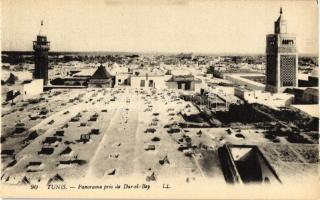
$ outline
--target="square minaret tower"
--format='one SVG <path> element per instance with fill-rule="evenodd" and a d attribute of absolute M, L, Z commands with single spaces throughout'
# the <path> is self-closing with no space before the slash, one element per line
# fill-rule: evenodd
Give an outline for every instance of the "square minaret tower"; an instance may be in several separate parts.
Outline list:
<path fill-rule="evenodd" d="M 298 74 L 298 59 L 296 47 L 296 38 L 294 34 L 287 33 L 287 22 L 284 18 L 282 11 L 282 8 L 280 8 L 280 15 L 276 22 L 275 20 L 274 34 L 267 35 L 266 40 L 267 45 L 266 48 L 266 90 L 275 93 L 283 92 L 287 88 L 297 87 L 298 85 L 297 72 Z"/>
<path fill-rule="evenodd" d="M 50 43 L 45 35 L 41 34 L 41 29 L 43 25 L 43 23 L 41 20 L 41 26 L 39 34 L 37 36 L 37 40 L 35 41 L 33 41 L 34 57 L 35 63 L 34 78 L 39 79 L 43 79 L 44 81 L 44 85 L 47 85 L 48 83 L 48 52 L 50 48 Z"/>

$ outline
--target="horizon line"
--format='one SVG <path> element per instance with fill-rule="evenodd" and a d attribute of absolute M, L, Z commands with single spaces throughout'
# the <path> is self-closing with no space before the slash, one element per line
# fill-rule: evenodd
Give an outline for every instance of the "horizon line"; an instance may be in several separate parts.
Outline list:
<path fill-rule="evenodd" d="M 138 52 L 140 51 L 107 51 L 103 50 L 99 51 L 95 50 L 96 51 L 49 51 L 49 55 L 51 53 L 66 53 L 70 54 L 75 53 L 97 53 L 122 54 L 168 54 L 172 55 L 179 54 L 184 54 L 203 55 L 215 55 L 226 56 L 231 55 L 236 56 L 253 55 L 260 56 L 267 55 L 264 53 L 230 53 L 224 52 L 220 53 L 198 52 L 174 52 L 148 51 L 142 52 L 144 51 Z M 35 52 L 32 50 L 1 50 L 1 55 L 2 53 L 17 52 L 26 52 L 30 53 L 31 52 Z M 317 53 L 298 53 L 298 56 L 314 56 L 319 57 L 319 54 Z"/>

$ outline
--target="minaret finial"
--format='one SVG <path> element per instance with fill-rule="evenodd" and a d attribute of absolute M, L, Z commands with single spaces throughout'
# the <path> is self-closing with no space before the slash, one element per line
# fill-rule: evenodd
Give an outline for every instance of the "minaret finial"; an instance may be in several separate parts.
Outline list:
<path fill-rule="evenodd" d="M 39 32 L 38 36 L 39 35 L 41 35 L 41 33 L 43 25 L 43 20 L 41 20 L 41 24 Z"/>
<path fill-rule="evenodd" d="M 283 13 L 282 8 L 281 6 L 280 9 L 280 15 Z"/>

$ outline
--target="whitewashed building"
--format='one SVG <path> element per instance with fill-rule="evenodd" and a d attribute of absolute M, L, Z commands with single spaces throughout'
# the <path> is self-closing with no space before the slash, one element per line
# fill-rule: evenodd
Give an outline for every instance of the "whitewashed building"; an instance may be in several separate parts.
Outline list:
<path fill-rule="evenodd" d="M 236 88 L 235 89 L 235 96 L 236 96 L 244 100 L 248 103 L 256 103 L 265 105 L 274 108 L 282 107 L 291 105 L 293 103 L 294 99 L 294 95 L 285 93 L 273 93 L 260 90 L 250 90 L 243 88 L 238 87 Z"/>
<path fill-rule="evenodd" d="M 34 79 L 29 82 L 26 82 L 22 83 L 22 89 L 21 87 L 22 92 L 21 93 L 23 96 L 24 101 L 26 99 L 28 99 L 34 97 L 42 93 L 44 89 L 43 86 L 43 79 Z"/>

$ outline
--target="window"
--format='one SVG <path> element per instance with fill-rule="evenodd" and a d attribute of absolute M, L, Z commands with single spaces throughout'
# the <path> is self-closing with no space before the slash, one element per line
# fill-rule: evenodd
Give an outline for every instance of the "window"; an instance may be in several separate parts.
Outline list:
<path fill-rule="evenodd" d="M 283 82 L 283 86 L 293 86 L 293 82 L 291 81 L 286 81 L 288 82 Z"/>
<path fill-rule="evenodd" d="M 182 88 L 182 84 L 180 83 L 178 83 L 178 89 L 181 89 Z"/>
<path fill-rule="evenodd" d="M 186 91 L 187 90 L 190 90 L 191 88 L 191 82 L 187 82 L 185 86 Z"/>
<path fill-rule="evenodd" d="M 118 83 L 121 83 L 121 79 L 118 79 Z"/>
<path fill-rule="evenodd" d="M 149 80 L 149 87 L 153 87 L 153 80 Z"/>
<path fill-rule="evenodd" d="M 140 80 L 140 87 L 145 87 L 145 80 Z"/>
<path fill-rule="evenodd" d="M 293 42 L 295 41 L 291 40 L 284 39 L 283 41 L 282 39 L 282 44 L 287 45 L 292 45 L 295 43 Z"/>

